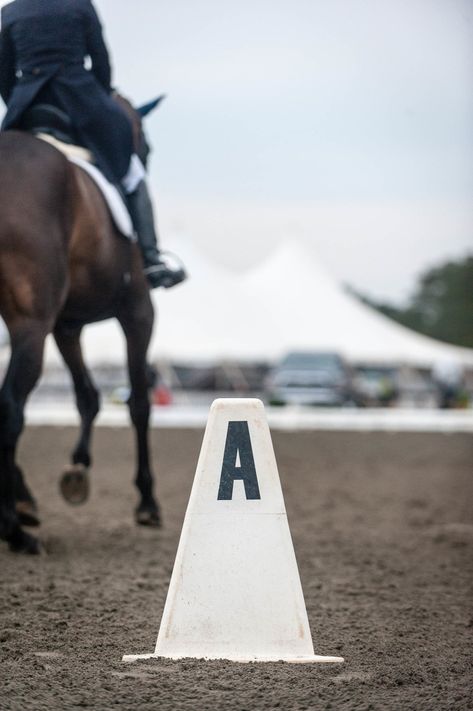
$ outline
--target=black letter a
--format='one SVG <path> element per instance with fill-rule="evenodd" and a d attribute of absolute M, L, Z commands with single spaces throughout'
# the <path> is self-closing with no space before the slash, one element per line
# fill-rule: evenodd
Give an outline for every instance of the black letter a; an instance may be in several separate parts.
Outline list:
<path fill-rule="evenodd" d="M 243 480 L 245 489 L 246 498 L 250 500 L 261 499 L 256 472 L 252 449 L 248 425 L 247 421 L 229 421 L 218 496 L 218 500 L 231 500 L 233 495 L 233 481 L 238 480 Z M 240 464 L 237 468 L 237 455 L 239 455 Z"/>

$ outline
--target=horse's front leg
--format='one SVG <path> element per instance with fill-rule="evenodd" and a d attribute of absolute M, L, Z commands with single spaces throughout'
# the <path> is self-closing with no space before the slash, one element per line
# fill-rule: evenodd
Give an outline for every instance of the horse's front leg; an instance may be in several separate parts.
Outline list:
<path fill-rule="evenodd" d="M 92 462 L 90 448 L 93 422 L 99 411 L 99 395 L 83 360 L 80 340 L 81 328 L 70 329 L 59 323 L 54 330 L 54 336 L 60 352 L 71 374 L 74 387 L 77 407 L 81 418 L 81 424 L 79 438 L 73 451 L 71 465 L 66 468 L 61 479 L 60 486 L 61 492 L 66 500 L 72 504 L 81 504 L 87 500 L 89 493 L 89 479 L 88 472 Z"/>
<path fill-rule="evenodd" d="M 128 366 L 131 390 L 129 401 L 130 414 L 135 431 L 137 450 L 137 467 L 135 483 L 140 494 L 140 501 L 136 510 L 136 522 L 142 525 L 161 526 L 161 519 L 159 506 L 154 497 L 153 488 L 153 477 L 150 460 L 148 435 L 149 429 L 150 404 L 149 399 L 149 380 L 146 356 L 151 336 L 154 317 L 153 308 L 147 289 L 140 293 L 140 298 L 132 298 L 127 302 L 127 306 L 119 316 L 119 320 L 124 331 L 127 343 Z"/>

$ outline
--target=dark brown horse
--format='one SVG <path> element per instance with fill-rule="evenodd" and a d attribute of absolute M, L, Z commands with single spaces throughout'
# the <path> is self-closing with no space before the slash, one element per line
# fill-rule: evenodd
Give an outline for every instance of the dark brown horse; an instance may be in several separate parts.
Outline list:
<path fill-rule="evenodd" d="M 63 493 L 71 500 L 79 501 L 86 496 L 88 470 L 91 464 L 90 447 L 92 424 L 99 410 L 99 397 L 82 357 L 80 342 L 81 331 L 86 324 L 110 318 L 118 319 L 126 338 L 131 395 L 129 405 L 137 443 L 137 462 L 136 483 L 140 498 L 136 513 L 138 524 L 160 525 L 159 508 L 153 494 L 153 479 L 148 450 L 149 388 L 146 355 L 153 324 L 153 309 L 138 247 L 118 234 L 101 195 L 91 178 L 55 148 L 36 137 L 22 132 L 10 131 L 0 134 L 0 311 L 10 334 L 11 358 L 0 392 L 0 538 L 6 541 L 12 550 L 33 553 L 39 552 L 39 541 L 21 528 L 22 523 L 35 523 L 36 516 L 34 500 L 16 462 L 17 443 L 23 428 L 25 403 L 41 372 L 45 337 L 52 332 L 64 360 L 71 373 L 81 422 L 80 436 L 72 455 L 72 463 L 63 480 Z M 139 136 L 139 116 L 134 113 L 135 131 Z"/>

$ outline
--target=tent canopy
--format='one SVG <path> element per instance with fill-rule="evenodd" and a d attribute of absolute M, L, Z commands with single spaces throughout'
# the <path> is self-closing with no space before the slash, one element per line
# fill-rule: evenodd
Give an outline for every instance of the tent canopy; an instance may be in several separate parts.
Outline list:
<path fill-rule="evenodd" d="M 172 245 L 188 267 L 191 278 L 183 285 L 169 291 L 153 291 L 157 320 L 150 348 L 150 361 L 165 359 L 182 362 L 257 361 L 275 361 L 290 350 L 336 351 L 352 363 L 393 364 L 429 367 L 440 361 L 452 361 L 464 367 L 473 367 L 473 350 L 448 345 L 423 336 L 399 325 L 365 305 L 349 294 L 319 265 L 310 252 L 297 242 L 288 242 L 277 250 L 263 263 L 243 274 L 230 272 L 210 262 L 188 242 L 183 240 Z M 125 362 L 124 339 L 117 323 L 111 321 L 86 327 L 83 338 L 86 358 L 89 364 L 121 364 Z M 60 357 L 50 341 L 47 347 L 47 362 L 56 363 Z"/>

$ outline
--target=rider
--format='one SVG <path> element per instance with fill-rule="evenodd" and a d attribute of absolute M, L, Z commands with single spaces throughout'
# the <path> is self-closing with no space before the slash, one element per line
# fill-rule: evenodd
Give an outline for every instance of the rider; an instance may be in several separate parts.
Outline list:
<path fill-rule="evenodd" d="M 120 185 L 124 191 L 143 256 L 146 276 L 151 287 L 170 287 L 186 279 L 184 269 L 175 269 L 164 261 L 158 248 L 152 206 L 144 176 L 145 172 L 134 153 L 132 127 L 129 118 L 113 98 L 109 55 L 103 38 L 101 25 L 91 0 L 15 0 L 1 10 L 0 57 L 0 93 L 8 108 L 0 129 L 19 128 L 26 110 L 37 103 L 50 104 L 64 111 L 69 117 L 79 142 L 93 152 L 99 168 L 110 181 Z M 86 56 L 90 58 L 90 71 L 85 66 Z"/>

